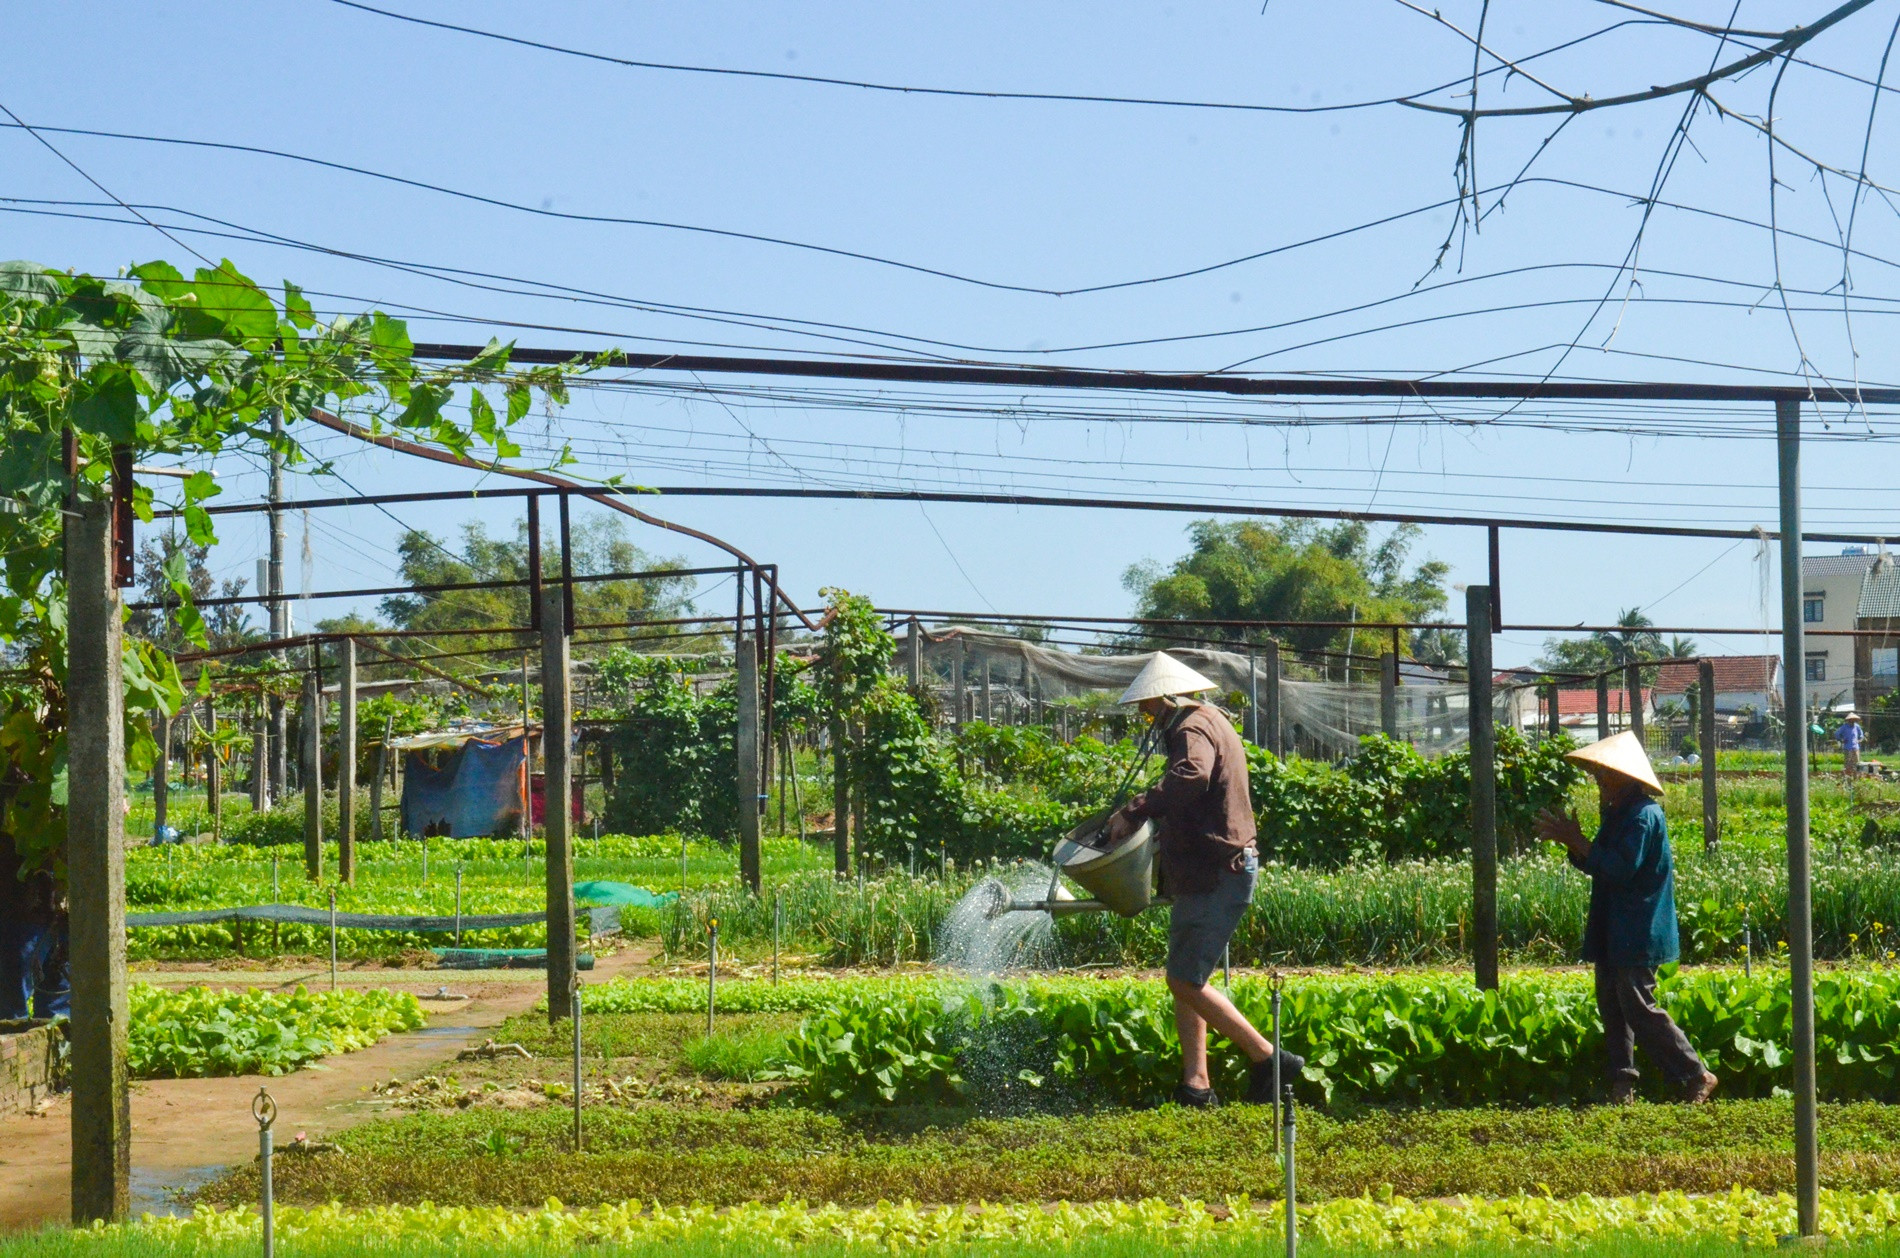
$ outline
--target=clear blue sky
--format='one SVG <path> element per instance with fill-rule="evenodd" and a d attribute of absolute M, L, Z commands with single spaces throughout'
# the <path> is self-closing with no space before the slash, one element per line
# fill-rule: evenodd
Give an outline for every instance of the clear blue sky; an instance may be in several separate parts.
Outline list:
<path fill-rule="evenodd" d="M 297 280 L 329 311 L 410 307 L 417 338 L 643 348 L 719 342 L 788 353 L 897 352 L 1151 368 L 1409 374 L 1457 371 L 1727 381 L 1791 379 L 1900 380 L 1892 342 L 1900 204 L 1805 162 L 1859 171 L 1873 88 L 1836 72 L 1874 79 L 1900 7 L 1889 0 L 1820 35 L 1786 71 L 1777 98 L 1779 259 L 1771 233 L 1765 117 L 1776 65 L 1714 88 L 1732 118 L 1703 109 L 1660 195 L 1643 237 L 1637 285 L 1622 271 L 1685 98 L 1579 115 L 1536 158 L 1526 182 L 1431 270 L 1454 219 L 1450 206 L 1187 279 L 1070 297 L 1003 292 L 858 260 L 680 231 L 555 219 L 271 157 L 47 132 L 45 137 L 114 195 L 170 225 L 234 233 L 180 238 L 266 282 Z M 1169 274 L 1334 233 L 1455 197 L 1456 120 L 1400 106 L 1295 114 L 937 97 L 761 79 L 632 69 L 399 22 L 322 0 L 252 5 L 18 5 L 8 18 L 14 56 L 0 101 L 29 123 L 279 148 L 560 213 L 648 218 L 810 242 L 996 281 L 1059 290 Z M 907 485 L 1773 526 L 1773 455 L 1766 414 L 1722 416 L 1755 436 L 1665 437 L 1479 424 L 1314 426 L 1340 408 L 1252 407 L 1249 425 L 1138 422 L 1179 415 L 1176 401 L 1109 399 L 1087 420 L 853 411 L 614 389 L 582 392 L 565 412 L 526 423 L 532 445 L 573 441 L 583 471 L 657 484 Z M 1394 97 L 1469 78 L 1471 42 L 1397 0 L 1270 0 L 1270 4 L 576 5 L 388 0 L 388 8 L 626 58 L 930 86 L 1315 106 Z M 1113 615 L 1129 610 L 1122 570 L 1184 549 L 1184 516 L 908 505 L 678 501 L 646 504 L 778 563 L 801 601 L 839 584 L 891 605 Z M 1667 624 L 1761 623 L 1753 544 L 1633 541 L 1523 533 L 1504 540 L 1506 617 L 1556 623 L 1606 620 L 1633 604 Z M 1520 67 L 1561 92 L 1598 98 L 1688 78 L 1745 50 L 1593 0 L 1496 0 L 1484 43 L 1506 59 L 1605 32 Z M 0 130 L 5 254 L 97 272 L 183 251 L 107 203 L 98 191 L 27 134 Z M 1900 535 L 1892 450 L 1886 442 L 1824 442 L 1807 454 L 1809 524 Z M 359 508 L 326 515 L 312 531 L 315 588 L 386 579 L 397 520 Z M 1486 120 L 1476 134 L 1477 184 L 1506 184 L 1552 130 L 1544 118 Z M 361 490 L 459 486 L 467 479 L 328 440 L 316 443 Z M 1679 16 L 1770 31 L 1814 21 L 1829 3 L 1678 3 Z M 1472 530 L 1430 528 L 1420 549 L 1481 581 L 1484 539 Z M 261 239 L 264 234 L 337 251 L 510 277 L 476 286 Z M 1868 143 L 1867 177 L 1889 183 L 1900 104 L 1888 90 Z M 1527 76 L 1481 78 L 1480 105 L 1555 101 Z M 510 525 L 503 508 L 395 511 L 447 538 L 464 518 Z M 262 529 L 229 526 L 218 567 L 249 577 Z M 1842 312 L 1842 234 L 1853 216 L 1852 319 Z M 233 497 L 262 493 L 254 468 L 221 467 Z M 1511 664 L 1537 653 L 1539 635 L 1512 635 L 1498 651 Z M 1437 4 L 1447 23 L 1475 31 L 1478 3 Z M 642 544 L 702 563 L 710 554 L 657 535 Z M 722 323 L 654 310 L 659 304 L 738 313 Z M 1831 415 L 1831 434 L 1867 428 L 1860 416 Z M 827 334 L 792 319 L 870 330 Z"/>

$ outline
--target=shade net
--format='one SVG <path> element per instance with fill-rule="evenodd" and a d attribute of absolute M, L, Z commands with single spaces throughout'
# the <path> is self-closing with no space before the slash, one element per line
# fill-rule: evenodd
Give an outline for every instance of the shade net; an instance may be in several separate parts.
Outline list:
<path fill-rule="evenodd" d="M 404 932 L 467 932 L 545 924 L 546 912 L 503 914 L 429 915 L 372 914 L 337 912 L 334 921 L 339 929 Z M 127 928 L 202 925 L 243 920 L 328 927 L 332 919 L 329 910 L 296 905 L 268 904 L 170 912 L 126 914 Z M 590 929 L 597 933 L 609 933 L 620 928 L 620 909 L 617 905 L 590 909 Z"/>
<path fill-rule="evenodd" d="M 1149 658 L 1149 653 L 1087 654 L 979 629 L 953 625 L 924 631 L 920 648 L 923 684 L 934 690 L 946 715 L 957 712 L 960 693 L 965 716 L 1001 724 L 1048 721 L 1052 710 L 1092 711 L 1112 707 Z M 1382 732 L 1381 686 L 1375 682 L 1302 679 L 1283 675 L 1279 682 L 1280 746 L 1300 755 L 1335 758 L 1356 753 L 1362 737 Z M 1461 672 L 1457 679 L 1405 662 L 1396 690 L 1393 736 L 1432 757 L 1460 748 L 1469 740 L 1469 698 Z M 1211 700 L 1243 716 L 1243 725 L 1256 742 L 1267 744 L 1267 731 L 1246 713 L 1265 711 L 1270 681 L 1267 666 L 1256 653 L 1203 647 L 1169 647 L 1168 653 L 1217 684 Z M 1529 687 L 1499 685 L 1494 693 L 1494 718 L 1499 726 L 1519 725 L 1526 703 L 1536 703 Z"/>

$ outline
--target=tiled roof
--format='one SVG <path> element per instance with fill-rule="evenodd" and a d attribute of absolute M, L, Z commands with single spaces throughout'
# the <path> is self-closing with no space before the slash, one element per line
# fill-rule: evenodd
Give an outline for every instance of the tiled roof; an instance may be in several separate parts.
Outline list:
<path fill-rule="evenodd" d="M 1817 577 L 1862 574 L 1873 562 L 1878 555 L 1871 554 L 1804 556 L 1802 560 L 1802 570 L 1804 577 Z"/>
<path fill-rule="evenodd" d="M 1713 657 L 1714 687 L 1717 694 L 1764 693 L 1771 691 L 1779 659 L 1771 655 Z M 1659 669 L 1654 689 L 1661 695 L 1682 695 L 1698 680 L 1698 663 L 1694 661 L 1664 663 Z"/>
<path fill-rule="evenodd" d="M 1857 610 L 1857 618 L 1884 618 L 1900 616 L 1900 566 L 1890 560 L 1869 567 L 1862 581 Z"/>
<path fill-rule="evenodd" d="M 1580 689 L 1558 689 L 1559 719 L 1586 716 L 1594 720 L 1597 709 L 1596 705 L 1597 693 L 1594 688 Z M 1608 696 L 1610 710 L 1613 715 L 1621 715 L 1626 709 L 1628 697 L 1627 692 L 1621 685 L 1611 685 Z M 1641 697 L 1642 705 L 1647 708 L 1654 692 L 1645 689 Z"/>

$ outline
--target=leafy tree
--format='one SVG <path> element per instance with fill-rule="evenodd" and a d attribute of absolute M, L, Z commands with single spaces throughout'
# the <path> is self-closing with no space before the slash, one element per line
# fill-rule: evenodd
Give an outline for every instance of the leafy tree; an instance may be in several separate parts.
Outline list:
<path fill-rule="evenodd" d="M 1430 559 L 1408 568 L 1409 555 L 1422 530 L 1403 524 L 1374 545 L 1369 527 L 1357 521 L 1326 525 L 1300 520 L 1221 522 L 1203 519 L 1190 526 L 1191 551 L 1166 568 L 1152 562 L 1132 566 L 1124 573 L 1123 585 L 1135 596 L 1139 617 L 1164 620 L 1237 619 L 1308 621 L 1416 621 L 1440 612 L 1448 603 L 1444 583 L 1449 565 Z M 1304 649 L 1338 648 L 1346 642 L 1348 631 L 1318 628 L 1278 631 L 1274 634 Z M 1264 636 L 1239 629 L 1196 629 L 1197 636 L 1238 642 Z"/>
<path fill-rule="evenodd" d="M 139 546 L 137 558 L 138 601 L 162 605 L 129 613 L 125 629 L 173 654 L 196 645 L 181 616 L 186 601 L 196 604 L 213 597 L 234 598 L 243 595 L 247 582 L 241 577 L 218 583 L 208 569 L 209 547 L 170 532 L 159 538 L 148 539 Z M 213 648 L 236 646 L 259 638 L 242 604 L 227 604 L 207 609 L 202 619 L 204 641 Z M 189 592 L 189 601 L 176 592 L 181 582 Z"/>
<path fill-rule="evenodd" d="M 483 442 L 499 461 L 519 454 L 505 429 L 528 412 L 536 389 L 563 401 L 565 368 L 507 374 L 508 348 L 494 342 L 470 364 L 439 370 L 418 368 L 404 324 L 377 312 L 320 325 L 302 291 L 287 282 L 277 298 L 226 262 L 186 277 L 166 262 L 139 264 L 120 279 L 76 274 L 25 262 L 0 263 L 0 494 L 11 506 L 0 518 L 0 642 L 22 667 L 0 679 L 0 824 L 23 876 L 44 872 L 63 880 L 67 795 L 65 589 L 61 550 L 67 501 L 105 498 L 114 455 L 187 457 L 275 448 L 292 465 L 305 461 L 294 429 L 314 407 L 349 409 L 364 422 L 465 454 Z M 156 645 L 131 633 L 123 656 L 127 766 L 136 773 L 150 766 L 154 749 L 146 714 L 176 711 L 185 694 L 173 661 Z M 209 547 L 216 535 L 203 502 L 219 492 L 215 479 L 202 471 L 171 485 L 189 544 Z M 190 560 L 166 562 L 157 565 L 178 601 L 165 618 L 191 643 L 208 642 L 208 628 L 194 606 Z M 153 491 L 137 484 L 131 505 L 139 519 L 153 519 Z M 506 406 L 499 412 L 480 386 L 500 383 Z M 466 425 L 450 417 L 448 407 L 459 395 L 469 407 Z M 80 470 L 69 478 L 63 449 L 70 440 Z M 274 435 L 271 420 L 281 413 L 290 431 Z"/>
<path fill-rule="evenodd" d="M 414 585 L 493 581 L 526 581 L 530 568 L 525 521 L 512 538 L 494 538 L 480 522 L 463 525 L 459 551 L 424 530 L 408 530 L 398 543 L 401 579 Z M 407 630 L 443 630 L 526 625 L 530 622 L 529 589 L 520 586 L 389 597 L 381 601 L 382 614 L 396 627 Z M 575 587 L 576 621 L 585 624 L 669 619 L 692 614 L 695 580 L 686 576 L 665 576 L 636 581 L 579 583 Z M 668 570 L 685 567 L 682 559 L 653 557 L 632 542 L 621 516 L 596 516 L 577 521 L 571 529 L 571 561 L 574 574 Z M 391 648 L 470 650 L 489 645 L 514 645 L 513 637 L 459 636 L 402 640 Z M 549 532 L 541 542 L 544 580 L 555 580 L 559 573 L 558 536 Z M 663 629 L 670 651 L 709 647 L 711 638 L 680 638 Z M 453 663 L 479 668 L 478 657 L 444 663 L 451 672 Z"/>

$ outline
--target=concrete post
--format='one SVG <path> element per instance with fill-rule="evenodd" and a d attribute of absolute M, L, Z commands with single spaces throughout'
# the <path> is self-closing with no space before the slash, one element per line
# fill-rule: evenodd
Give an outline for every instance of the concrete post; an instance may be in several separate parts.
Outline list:
<path fill-rule="evenodd" d="M 922 643 L 923 637 L 920 620 L 913 616 L 909 622 L 906 650 L 907 672 L 907 681 L 913 691 L 919 686 L 922 675 Z"/>
<path fill-rule="evenodd" d="M 1561 683 L 1553 682 L 1546 688 L 1549 706 L 1547 713 L 1547 733 L 1553 737 L 1562 732 L 1560 703 Z"/>
<path fill-rule="evenodd" d="M 1608 739 L 1612 735 L 1609 690 L 1609 679 L 1607 674 L 1600 674 L 1596 680 L 1597 720 L 1598 740 Z"/>
<path fill-rule="evenodd" d="M 1380 658 L 1380 709 L 1381 731 L 1387 738 L 1397 738 L 1397 703 L 1398 657 L 1394 652 L 1385 652 Z"/>
<path fill-rule="evenodd" d="M 153 837 L 157 838 L 168 819 L 172 721 L 168 715 L 161 711 L 154 714 L 153 729 L 157 750 L 151 773 L 154 806 Z"/>
<path fill-rule="evenodd" d="M 346 884 L 353 884 L 355 860 L 356 810 L 356 760 L 358 747 L 356 642 L 347 636 L 339 644 L 339 716 L 337 789 L 339 808 L 339 880 Z"/>
<path fill-rule="evenodd" d="M 386 718 L 385 726 L 378 746 L 369 788 L 370 829 L 372 841 L 379 842 L 384 839 L 383 805 L 383 790 L 388 768 L 389 746 L 393 724 L 392 719 Z"/>
<path fill-rule="evenodd" d="M 992 674 L 992 665 L 989 659 L 985 658 L 982 665 L 981 684 L 981 704 L 982 720 L 986 723 L 993 723 L 994 718 L 993 707 Z"/>
<path fill-rule="evenodd" d="M 1700 727 L 1698 738 L 1701 760 L 1703 828 L 1705 850 L 1714 851 L 1719 845 L 1719 804 L 1717 792 L 1717 727 L 1715 707 L 1715 686 L 1713 660 L 1703 659 L 1698 664 L 1698 682 L 1700 701 Z"/>
<path fill-rule="evenodd" d="M 307 879 L 320 882 L 323 875 L 323 829 L 321 776 L 322 724 L 320 678 L 316 668 L 319 659 L 317 647 L 311 647 L 311 667 L 306 671 L 301 719 L 302 731 L 302 791 L 304 802 L 304 842 Z"/>
<path fill-rule="evenodd" d="M 1490 588 L 1482 585 L 1467 586 L 1467 611 L 1470 763 L 1473 883 L 1473 945 L 1475 982 L 1480 989 L 1495 990 L 1498 985 L 1497 859 L 1495 741 L 1492 687 L 1492 658 Z"/>
<path fill-rule="evenodd" d="M 1285 753 L 1281 717 L 1281 674 L 1280 643 L 1270 638 L 1262 647 L 1264 671 L 1264 693 L 1261 718 L 1265 726 L 1265 745 L 1272 755 L 1283 758 Z"/>
<path fill-rule="evenodd" d="M 959 637 L 957 644 L 957 653 L 953 662 L 953 685 L 954 697 L 952 726 L 960 729 L 965 720 L 965 706 L 967 659 L 967 643 Z"/>
<path fill-rule="evenodd" d="M 740 866 L 742 879 L 754 895 L 760 894 L 762 876 L 760 846 L 761 745 L 758 640 L 754 637 L 741 637 L 736 640 L 735 673 L 737 692 L 736 753 Z"/>
<path fill-rule="evenodd" d="M 546 848 L 546 884 L 549 1016 L 551 1024 L 571 1009 L 576 985 L 576 912 L 573 895 L 572 744 L 570 645 L 564 630 L 563 586 L 550 582 L 541 590 L 541 649 L 544 779 L 544 832 Z"/>
<path fill-rule="evenodd" d="M 124 883 L 124 773 L 121 600 L 113 583 L 111 502 L 80 502 L 76 517 L 66 520 L 65 563 L 68 585 L 68 731 L 69 791 L 67 852 L 70 928 L 72 1133 L 71 1216 L 74 1224 L 122 1220 L 129 1211 L 130 1121 L 127 1057 L 129 1014 L 125 964 Z"/>
<path fill-rule="evenodd" d="M 1800 401 L 1791 399 L 1776 402 L 1783 646 L 1786 829 L 1788 870 L 1787 908 L 1790 962 L 1795 1152 L 1798 1232 L 1805 1237 L 1818 1235 L 1818 1156 L 1811 902 L 1807 704 L 1804 659 L 1800 470 Z"/>
<path fill-rule="evenodd" d="M 1629 729 L 1636 734 L 1639 743 L 1644 741 L 1645 736 L 1641 666 L 1635 663 L 1625 664 L 1625 685 L 1629 714 Z"/>
<path fill-rule="evenodd" d="M 1261 745 L 1261 723 L 1259 709 L 1258 661 L 1256 650 L 1250 645 L 1247 654 L 1248 666 L 1247 707 L 1243 723 L 1243 735 L 1247 741 L 1257 746 Z"/>

